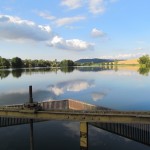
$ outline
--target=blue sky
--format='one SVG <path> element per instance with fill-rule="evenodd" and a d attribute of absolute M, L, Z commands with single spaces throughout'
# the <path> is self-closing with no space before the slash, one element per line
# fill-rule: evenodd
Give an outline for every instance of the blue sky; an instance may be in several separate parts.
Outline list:
<path fill-rule="evenodd" d="M 150 0 L 50 0 L 43 0 L 45 1 L 37 0 L 0 0 L 0 56 L 7 58 L 11 58 L 17 56 L 23 59 L 45 59 L 52 60 L 56 59 L 59 60 L 68 59 L 77 60 L 83 58 L 119 58 L 123 59 L 140 57 L 141 55 L 150 54 L 150 46 L 149 42 L 150 36 Z"/>

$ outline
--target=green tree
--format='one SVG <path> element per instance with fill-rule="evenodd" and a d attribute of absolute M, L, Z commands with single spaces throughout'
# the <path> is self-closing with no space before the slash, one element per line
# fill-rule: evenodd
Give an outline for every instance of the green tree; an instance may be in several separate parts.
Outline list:
<path fill-rule="evenodd" d="M 34 67 L 38 67 L 38 60 L 36 59 L 37 60 L 32 60 L 32 64 Z"/>
<path fill-rule="evenodd" d="M 146 67 L 150 67 L 150 59 L 149 55 L 142 55 L 144 56 L 140 57 L 138 61 L 140 65 L 144 65 Z"/>
<path fill-rule="evenodd" d="M 113 62 L 111 62 L 110 65 L 113 66 Z"/>
<path fill-rule="evenodd" d="M 118 61 L 116 59 L 114 62 L 114 65 L 118 65 Z"/>
<path fill-rule="evenodd" d="M 28 59 L 25 59 L 23 62 L 24 67 L 28 68 L 30 63 Z"/>
<path fill-rule="evenodd" d="M 5 58 L 0 57 L 0 68 L 9 68 L 10 66 L 10 65 L 9 61 Z"/>
<path fill-rule="evenodd" d="M 63 60 L 60 62 L 60 66 L 63 67 L 70 67 L 74 66 L 74 62 L 71 60 Z"/>
<path fill-rule="evenodd" d="M 51 62 L 51 66 L 54 67 L 58 67 L 60 65 L 59 62 L 58 63 L 56 58 L 55 60 Z"/>
<path fill-rule="evenodd" d="M 17 57 L 13 57 L 15 58 L 12 58 L 11 63 L 12 68 L 21 68 L 23 66 L 23 62 L 21 58 Z"/>

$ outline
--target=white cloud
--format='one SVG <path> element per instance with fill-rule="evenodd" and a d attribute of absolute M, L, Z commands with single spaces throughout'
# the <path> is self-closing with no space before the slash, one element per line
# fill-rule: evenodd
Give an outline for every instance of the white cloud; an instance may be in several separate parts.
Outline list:
<path fill-rule="evenodd" d="M 101 14 L 105 11 L 104 0 L 89 0 L 89 11 L 94 14 Z"/>
<path fill-rule="evenodd" d="M 70 10 L 79 8 L 84 6 L 87 7 L 86 5 L 88 5 L 88 9 L 90 13 L 95 14 L 100 14 L 104 13 L 108 4 L 117 2 L 119 0 L 85 0 L 87 1 L 81 0 L 62 0 L 61 5 L 63 6 L 67 6 Z"/>
<path fill-rule="evenodd" d="M 101 14 L 105 12 L 107 5 L 110 5 L 108 4 L 116 2 L 119 0 L 89 0 L 88 3 L 89 7 L 88 5 L 89 9 L 89 13 L 90 12 L 94 14 Z"/>
<path fill-rule="evenodd" d="M 47 12 L 38 12 L 38 14 L 39 16 L 44 18 L 45 19 L 52 20 L 56 19 L 56 17 L 51 15 Z"/>
<path fill-rule="evenodd" d="M 78 8 L 82 6 L 82 2 L 84 1 L 80 0 L 62 0 L 61 5 L 66 6 L 70 9 L 74 9 Z"/>
<path fill-rule="evenodd" d="M 61 37 L 57 36 L 55 36 L 52 40 L 48 42 L 48 46 L 53 47 L 55 47 L 59 49 L 68 50 L 80 51 L 87 50 L 92 50 L 94 49 L 94 45 L 91 43 L 90 43 L 77 39 L 66 40 Z"/>
<path fill-rule="evenodd" d="M 105 59 L 125 59 L 138 58 L 141 56 L 147 54 L 145 53 L 129 53 L 127 54 L 119 54 L 114 56 L 112 55 L 102 56 L 98 58 Z"/>
<path fill-rule="evenodd" d="M 87 18 L 84 16 L 76 16 L 72 17 L 68 17 L 62 18 L 56 20 L 55 23 L 57 26 L 61 26 L 71 24 L 75 22 L 77 22 L 81 20 L 85 20 Z"/>
<path fill-rule="evenodd" d="M 52 31 L 50 26 L 48 26 L 38 25 L 31 21 L 27 20 L 23 20 L 18 17 L 16 17 L 5 15 L 0 15 L 0 39 L 9 40 L 27 40 L 42 41 L 46 41 L 50 39 L 51 39 L 52 35 Z"/>
<path fill-rule="evenodd" d="M 106 32 L 105 34 L 102 30 L 99 30 L 95 28 L 93 28 L 91 32 L 91 36 L 95 38 L 102 37 L 106 36 Z"/>
<path fill-rule="evenodd" d="M 55 47 L 60 49 L 69 50 L 81 51 L 84 50 L 92 50 L 94 49 L 94 45 L 90 43 L 78 39 L 74 39 L 66 40 L 61 37 L 54 35 L 50 26 L 39 25 L 33 22 L 28 20 L 24 20 L 18 17 L 16 17 L 5 15 L 0 15 L 0 39 L 11 41 L 26 41 L 30 40 L 35 41 L 43 41 L 48 44 L 46 45 L 48 46 Z M 73 17 L 73 21 L 72 19 L 65 20 L 64 22 L 60 20 L 58 24 L 64 25 L 65 24 L 74 22 L 84 18 L 85 17 Z"/>

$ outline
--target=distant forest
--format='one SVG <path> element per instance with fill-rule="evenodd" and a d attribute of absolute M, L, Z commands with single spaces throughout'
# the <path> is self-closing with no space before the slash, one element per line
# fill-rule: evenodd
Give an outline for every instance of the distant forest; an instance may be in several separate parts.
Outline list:
<path fill-rule="evenodd" d="M 22 59 L 18 57 L 15 57 L 11 59 L 2 58 L 0 55 L 0 68 L 24 68 L 41 67 L 65 67 L 82 66 L 92 66 L 96 64 L 99 65 L 99 64 L 106 65 L 113 65 L 113 61 L 115 62 L 114 60 L 104 59 L 100 59 L 96 58 L 92 59 L 81 59 L 76 61 L 68 60 L 57 61 L 56 59 L 52 61 L 48 60 L 42 60 L 44 59 L 36 60 L 38 59 L 34 60 L 28 59 L 22 60 Z M 116 63 L 114 64 L 117 64 L 117 60 Z"/>
<path fill-rule="evenodd" d="M 24 68 L 39 67 L 70 67 L 75 65 L 75 63 L 71 60 L 63 60 L 59 62 L 55 59 L 54 61 L 44 60 L 43 59 L 37 60 L 38 59 L 34 60 L 28 59 L 22 60 L 22 59 L 18 57 L 15 57 L 11 59 L 2 58 L 0 55 L 0 68 Z"/>

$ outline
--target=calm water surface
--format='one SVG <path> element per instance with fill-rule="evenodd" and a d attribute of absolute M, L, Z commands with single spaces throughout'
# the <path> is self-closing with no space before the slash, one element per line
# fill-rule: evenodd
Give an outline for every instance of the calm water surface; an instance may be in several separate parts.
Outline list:
<path fill-rule="evenodd" d="M 5 70 L 0 70 L 0 105 L 13 104 L 23 103 L 28 101 L 28 86 L 31 85 L 33 86 L 33 97 L 34 101 L 40 101 L 52 99 L 57 100 L 66 99 L 70 98 L 75 99 L 86 102 L 91 104 L 103 106 L 115 109 L 124 110 L 142 110 L 150 111 L 150 102 L 149 98 L 150 92 L 150 75 L 147 73 L 143 75 L 139 73 L 136 69 L 130 69 L 123 68 L 114 70 L 110 69 L 92 68 L 88 68 L 84 67 L 86 68 L 81 68 L 68 70 L 44 69 L 39 69 Z M 74 122 L 48 121 L 34 124 L 34 130 L 35 150 L 46 150 L 50 149 L 57 150 L 63 149 L 68 150 L 75 150 L 79 149 L 79 122 Z M 132 150 L 134 149 L 139 150 L 146 150 L 150 149 L 150 147 L 143 145 L 96 128 L 91 126 L 90 125 L 89 132 L 89 149 L 92 150 L 111 150 L 118 149 L 127 150 L 125 149 Z M 4 128 L 0 128 L 0 150 L 29 150 L 29 125 L 19 125 L 11 127 Z"/>

